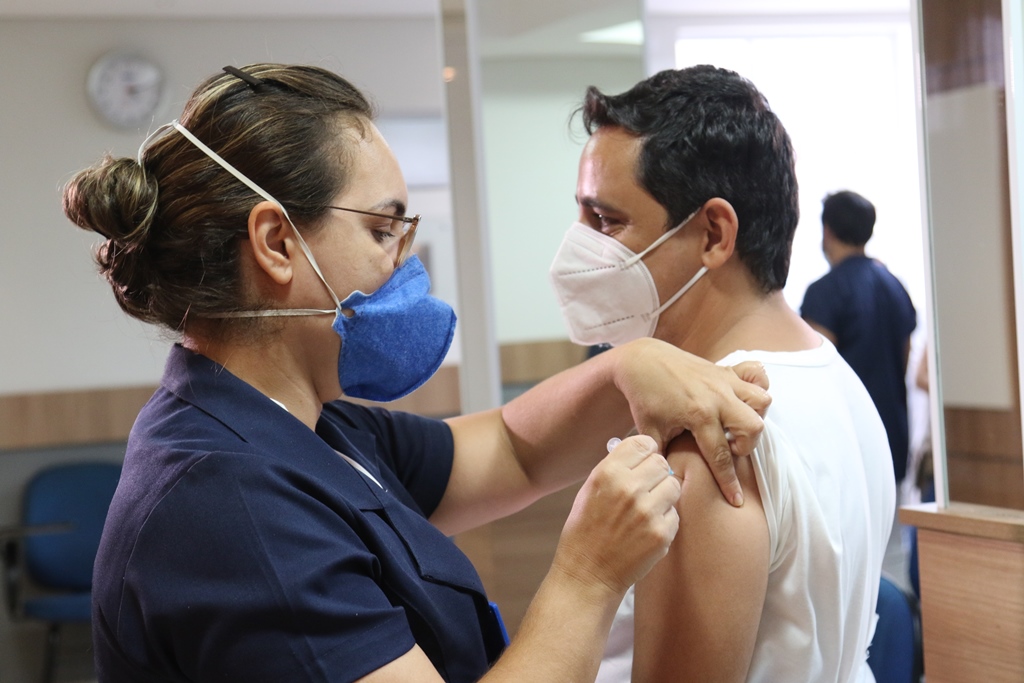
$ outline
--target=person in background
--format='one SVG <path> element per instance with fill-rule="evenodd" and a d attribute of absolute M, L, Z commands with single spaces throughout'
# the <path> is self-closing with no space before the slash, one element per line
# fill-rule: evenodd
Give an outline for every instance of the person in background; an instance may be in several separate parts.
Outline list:
<path fill-rule="evenodd" d="M 885 425 L 897 482 L 901 482 L 906 474 L 910 445 L 906 380 L 907 365 L 910 351 L 910 337 L 916 326 L 916 312 L 909 296 L 902 284 L 883 264 L 865 254 L 865 246 L 872 236 L 876 217 L 875 207 L 867 199 L 852 191 L 841 191 L 824 197 L 822 213 L 822 249 L 831 271 L 807 288 L 801 307 L 801 315 L 816 330 L 831 341 L 865 385 Z"/>
<path fill-rule="evenodd" d="M 771 380 L 772 400 L 761 440 L 751 457 L 736 462 L 748 498 L 742 509 L 724 503 L 694 441 L 684 434 L 671 443 L 666 456 L 683 489 L 679 501 L 680 529 L 667 555 L 628 592 L 617 613 L 598 678 L 601 682 L 755 681 L 759 683 L 872 681 L 866 651 L 872 637 L 882 561 L 894 516 L 895 486 L 884 428 L 867 392 L 833 345 L 804 322 L 782 297 L 799 210 L 791 139 L 757 87 L 734 72 L 707 65 L 660 72 L 617 96 L 589 88 L 581 108 L 583 123 L 590 136 L 581 156 L 576 190 L 579 218 L 567 233 L 551 267 L 551 277 L 573 340 L 582 344 L 613 343 L 615 351 L 647 335 L 726 366 L 742 360 L 762 362 Z"/>
<path fill-rule="evenodd" d="M 93 635 L 98 679 L 104 683 L 175 681 L 452 681 L 556 681 L 593 679 L 614 611 L 626 589 L 664 555 L 679 523 L 674 504 L 680 490 L 659 450 L 671 438 L 689 429 L 710 454 L 729 500 L 741 501 L 731 453 L 749 453 L 763 426 L 759 414 L 769 403 L 762 367 L 721 368 L 652 339 L 617 348 L 548 380 L 501 408 L 442 421 L 341 401 L 342 395 L 386 403 L 425 383 L 443 361 L 456 329 L 451 307 L 430 295 L 426 271 L 411 250 L 419 219 L 406 212 L 407 190 L 397 162 L 373 122 L 373 109 L 364 95 L 337 74 L 312 66 L 256 64 L 211 76 L 194 91 L 179 119 L 155 130 L 135 158 L 108 158 L 76 175 L 64 188 L 64 212 L 76 225 L 103 235 L 96 259 L 124 312 L 176 334 L 160 387 L 139 415 L 130 435 L 121 480 L 110 508 L 94 569 Z M 585 478 L 549 570 L 515 640 L 508 647 L 474 568 L 449 537 L 516 511 L 540 497 Z M 638 420 L 641 434 L 607 452 L 605 443 Z"/>

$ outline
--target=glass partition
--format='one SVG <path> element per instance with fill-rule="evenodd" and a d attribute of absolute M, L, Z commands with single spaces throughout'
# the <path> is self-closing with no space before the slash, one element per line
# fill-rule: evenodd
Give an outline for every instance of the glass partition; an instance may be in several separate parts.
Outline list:
<path fill-rule="evenodd" d="M 477 2 L 483 139 L 497 338 L 503 350 L 506 384 L 522 386 L 558 368 L 557 357 L 565 352 L 558 343 L 568 338 L 548 277 L 548 268 L 567 228 L 576 219 L 575 188 L 578 159 L 586 138 L 577 122 L 570 127 L 570 117 L 591 84 L 610 92 L 622 92 L 644 77 L 639 0 L 603 0 L 587 2 L 525 3 L 510 0 Z"/>
<path fill-rule="evenodd" d="M 936 478 L 939 502 L 953 501 L 1024 509 L 1024 484 L 1014 282 L 1014 256 L 1008 147 L 1003 12 L 1000 0 L 918 0 L 916 20 L 920 60 L 919 87 L 923 120 L 933 317 L 932 384 Z"/>
<path fill-rule="evenodd" d="M 569 342 L 547 272 L 564 234 L 577 215 L 574 199 L 578 159 L 586 138 L 578 124 L 570 127 L 570 117 L 590 84 L 611 92 L 622 92 L 643 78 L 640 0 L 578 0 L 546 3 L 515 0 L 465 0 L 477 76 L 479 81 L 485 217 L 490 257 L 485 265 L 493 288 L 493 316 L 500 357 L 504 402 L 540 380 L 585 358 L 586 350 Z M 459 543 L 479 569 L 490 597 L 499 603 L 509 631 L 514 633 L 528 604 L 548 568 L 577 489 L 572 486 L 515 515 L 459 537 Z M 449 6 L 459 2 L 445 2 L 445 28 L 453 25 L 448 16 Z"/>

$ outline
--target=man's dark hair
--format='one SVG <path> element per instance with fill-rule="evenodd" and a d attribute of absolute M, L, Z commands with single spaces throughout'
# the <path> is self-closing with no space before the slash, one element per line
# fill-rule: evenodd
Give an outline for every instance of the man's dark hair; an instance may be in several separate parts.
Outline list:
<path fill-rule="evenodd" d="M 840 242 L 854 246 L 864 246 L 871 237 L 876 217 L 875 208 L 871 202 L 862 196 L 852 191 L 841 191 L 826 196 L 823 201 L 822 221 Z"/>
<path fill-rule="evenodd" d="M 588 134 L 603 126 L 619 127 L 643 138 L 637 171 L 639 184 L 666 209 L 670 217 L 666 228 L 676 225 L 708 200 L 717 197 L 727 200 L 737 212 L 739 223 L 736 250 L 765 293 L 781 289 L 787 280 L 793 236 L 799 219 L 798 192 L 791 141 L 782 124 L 770 108 L 765 98 L 750 81 L 731 71 L 707 65 L 659 72 L 620 95 L 607 96 L 594 87 L 589 87 L 580 110 Z"/>

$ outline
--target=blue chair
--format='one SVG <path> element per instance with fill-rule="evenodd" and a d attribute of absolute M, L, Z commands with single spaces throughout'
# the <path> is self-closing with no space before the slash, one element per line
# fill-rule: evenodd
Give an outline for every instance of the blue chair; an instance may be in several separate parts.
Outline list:
<path fill-rule="evenodd" d="M 883 575 L 881 579 L 877 605 L 878 623 L 869 651 L 868 662 L 877 683 L 920 683 L 923 657 L 919 609 L 917 599 Z"/>
<path fill-rule="evenodd" d="M 26 486 L 22 503 L 22 522 L 25 532 L 21 538 L 9 540 L 4 548 L 5 588 L 9 612 L 15 617 L 42 621 L 49 624 L 43 676 L 44 683 L 53 681 L 62 624 L 73 622 L 89 623 L 91 619 L 91 598 L 92 570 L 107 512 L 121 473 L 121 465 L 114 463 L 74 463 L 53 466 L 36 473 Z M 33 590 L 22 594 L 27 586 Z"/>

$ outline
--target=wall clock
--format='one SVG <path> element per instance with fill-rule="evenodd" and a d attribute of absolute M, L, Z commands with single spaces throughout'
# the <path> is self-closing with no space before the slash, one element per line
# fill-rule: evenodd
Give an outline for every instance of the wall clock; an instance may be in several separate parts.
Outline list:
<path fill-rule="evenodd" d="M 106 54 L 94 63 L 89 72 L 87 82 L 87 92 L 90 103 L 104 122 L 116 128 L 133 128 L 150 123 L 160 104 L 163 91 L 164 77 L 162 68 L 153 60 L 136 53 L 119 51 Z"/>

